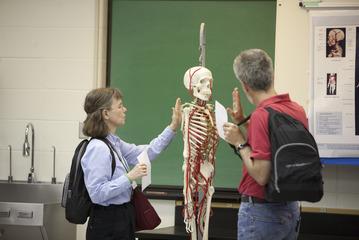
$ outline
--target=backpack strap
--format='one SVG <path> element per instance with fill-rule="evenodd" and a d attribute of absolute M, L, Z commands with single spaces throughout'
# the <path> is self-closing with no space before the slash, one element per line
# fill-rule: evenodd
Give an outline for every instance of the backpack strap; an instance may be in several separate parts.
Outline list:
<path fill-rule="evenodd" d="M 76 161 L 72 160 L 72 162 L 71 169 L 72 169 L 74 164 L 76 164 L 75 169 L 74 175 L 73 179 L 75 179 L 72 181 L 76 181 L 78 172 L 78 168 L 81 167 L 81 159 L 86 149 L 88 142 L 88 140 L 86 139 L 80 142 L 80 143 L 75 150 L 75 153 L 79 153 L 78 154 L 76 158 Z M 70 169 L 70 175 L 72 171 Z"/>
<path fill-rule="evenodd" d="M 124 167 L 127 173 L 129 172 L 129 167 L 125 159 L 123 159 L 123 158 L 116 150 L 112 144 L 109 140 L 105 138 L 103 141 L 105 142 L 112 151 L 111 152 L 112 158 L 115 159 L 114 154 L 115 152 L 117 156 Z"/>
<path fill-rule="evenodd" d="M 270 114 L 278 114 L 283 115 L 287 118 L 293 121 L 295 121 L 303 125 L 301 122 L 288 114 L 287 113 L 278 111 L 270 107 L 265 107 L 266 111 Z"/>
<path fill-rule="evenodd" d="M 107 145 L 110 150 L 110 152 L 112 159 L 111 167 L 112 171 L 111 177 L 113 176 L 116 166 L 115 156 L 114 156 L 112 144 L 111 143 L 108 139 L 104 138 L 91 138 L 93 139 L 97 139 L 102 141 Z"/>
<path fill-rule="evenodd" d="M 266 110 L 269 114 L 268 118 L 269 117 L 271 117 L 271 115 L 276 114 L 282 115 L 284 116 L 291 121 L 297 123 L 301 125 L 306 129 L 308 130 L 303 123 L 298 120 L 290 115 L 284 112 L 280 112 L 270 107 L 265 107 Z M 269 120 L 268 123 L 269 125 Z"/>
<path fill-rule="evenodd" d="M 270 121 L 270 116 L 276 114 L 281 115 L 285 117 L 290 121 L 293 123 L 301 125 L 305 130 L 311 137 L 315 143 L 315 144 L 317 151 L 318 152 L 319 152 L 316 141 L 312 134 L 306 126 L 300 121 L 286 113 L 277 111 L 274 109 L 270 107 L 265 107 L 265 108 L 269 114 L 268 119 L 269 117 L 268 123 L 268 127 L 269 133 L 271 132 Z"/>
<path fill-rule="evenodd" d="M 123 157 L 122 155 L 118 153 L 116 149 L 111 145 L 113 149 L 114 153 L 115 152 L 119 159 L 125 169 L 128 174 L 129 171 L 129 167 L 127 162 Z"/>
<path fill-rule="evenodd" d="M 249 115 L 236 125 L 238 126 L 238 127 L 242 125 L 248 121 L 250 119 L 251 115 L 250 113 Z"/>
<path fill-rule="evenodd" d="M 273 113 L 278 112 L 270 107 L 265 107 L 265 110 L 269 113 Z"/>

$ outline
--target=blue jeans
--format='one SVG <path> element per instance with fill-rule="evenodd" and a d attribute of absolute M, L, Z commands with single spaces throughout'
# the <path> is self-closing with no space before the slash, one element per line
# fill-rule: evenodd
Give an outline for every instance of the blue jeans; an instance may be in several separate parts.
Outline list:
<path fill-rule="evenodd" d="M 245 202 L 241 203 L 238 215 L 237 238 L 239 240 L 294 240 L 298 237 L 300 221 L 300 214 L 298 202 L 279 203 L 250 203 Z"/>

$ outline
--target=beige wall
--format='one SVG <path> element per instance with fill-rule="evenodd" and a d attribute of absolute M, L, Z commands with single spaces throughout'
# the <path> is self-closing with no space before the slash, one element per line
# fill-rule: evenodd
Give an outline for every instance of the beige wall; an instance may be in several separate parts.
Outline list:
<path fill-rule="evenodd" d="M 289 92 L 292 98 L 300 103 L 307 111 L 309 104 L 309 64 L 310 60 L 309 37 L 309 14 L 308 10 L 300 8 L 297 0 L 277 0 L 277 11 L 275 60 L 275 86 L 278 92 Z M 304 206 L 309 206 L 329 208 L 359 209 L 359 167 L 345 166 L 336 166 L 326 165 L 323 170 L 325 183 L 324 185 L 325 195 L 321 202 L 315 204 L 303 203 Z M 333 0 L 324 2 L 335 2 Z M 351 1 L 357 3 L 359 1 Z"/>
<path fill-rule="evenodd" d="M 29 121 L 35 125 L 35 171 L 39 181 L 50 181 L 52 172 L 52 158 L 51 145 L 57 148 L 56 177 L 61 182 L 69 168 L 73 150 L 78 142 L 78 126 L 85 116 L 82 109 L 83 99 L 89 89 L 103 85 L 106 64 L 104 47 L 106 32 L 106 0 L 0 0 L 0 150 L 0 180 L 6 180 L 9 173 L 8 153 L 7 146 L 12 144 L 13 152 L 13 175 L 15 180 L 25 180 L 30 167 L 30 159 L 21 155 L 25 126 Z M 292 98 L 307 108 L 309 103 L 309 25 L 308 12 L 298 7 L 298 0 L 277 0 L 277 19 L 276 40 L 275 85 L 278 92 L 289 92 Z M 314 205 L 319 207 L 359 209 L 359 167 L 327 166 L 324 168 L 325 186 L 325 196 L 322 201 Z M 153 203 L 160 214 L 163 222 L 161 226 L 169 226 L 174 224 L 174 202 L 154 200 Z M 86 225 L 78 227 L 78 240 L 84 239 Z"/>
<path fill-rule="evenodd" d="M 50 181 L 52 172 L 52 145 L 56 146 L 57 154 L 57 178 L 62 181 L 69 167 L 74 147 L 78 142 L 78 125 L 85 117 L 82 107 L 84 97 L 88 90 L 94 87 L 97 83 L 97 73 L 95 73 L 98 49 L 97 45 L 97 5 L 95 0 L 82 0 L 72 1 L 54 0 L 50 1 L 44 0 L 0 0 L 0 127 L 0 145 L 1 149 L 0 174 L 0 179 L 6 179 L 9 173 L 8 153 L 6 146 L 10 144 L 13 148 L 14 180 L 25 180 L 30 167 L 30 159 L 22 157 L 22 145 L 24 141 L 24 133 L 26 124 L 31 121 L 35 128 L 35 172 L 39 181 Z"/>
<path fill-rule="evenodd" d="M 279 0 L 277 3 L 276 30 L 275 63 L 275 87 L 278 92 L 289 92 L 293 100 L 297 101 L 307 109 L 308 104 L 309 74 L 308 70 L 309 66 L 309 21 L 307 11 L 300 8 L 297 0 Z"/>
<path fill-rule="evenodd" d="M 102 84 L 103 72 L 99 70 L 105 63 L 102 37 L 107 24 L 101 14 L 105 1 L 90 0 L 0 0 L 0 133 L 0 180 L 6 180 L 9 174 L 9 154 L 6 146 L 11 145 L 13 150 L 13 180 L 26 180 L 30 167 L 30 158 L 22 157 L 22 147 L 24 140 L 25 127 L 28 122 L 32 122 L 35 129 L 35 171 L 38 181 L 51 181 L 52 173 L 52 146 L 56 146 L 56 176 L 58 181 L 63 181 L 65 176 L 69 169 L 74 149 L 78 142 L 79 122 L 83 121 L 85 116 L 82 107 L 85 95 L 89 90 Z M 79 231 L 79 239 L 84 239 L 83 231 Z"/>

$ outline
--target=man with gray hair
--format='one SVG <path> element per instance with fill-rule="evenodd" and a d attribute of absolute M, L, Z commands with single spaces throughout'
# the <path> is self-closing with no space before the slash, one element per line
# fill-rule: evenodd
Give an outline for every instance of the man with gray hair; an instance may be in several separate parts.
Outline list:
<path fill-rule="evenodd" d="M 300 214 L 298 202 L 272 202 L 265 199 L 265 186 L 269 180 L 271 172 L 271 144 L 269 136 L 268 121 L 269 114 L 265 108 L 269 107 L 279 112 L 283 112 L 300 121 L 308 129 L 308 122 L 304 109 L 299 105 L 291 100 L 288 94 L 277 94 L 274 88 L 273 79 L 273 64 L 271 59 L 265 51 L 258 49 L 250 49 L 240 53 L 235 59 L 233 66 L 234 72 L 242 87 L 243 91 L 250 102 L 255 105 L 255 109 L 251 115 L 250 120 L 246 127 L 247 133 L 242 132 L 243 129 L 236 125 L 244 120 L 244 116 L 240 101 L 240 96 L 238 90 L 234 89 L 232 93 L 233 101 L 233 108 L 227 108 L 230 114 L 234 123 L 225 123 L 223 127 L 226 141 L 234 146 L 243 163 L 242 177 L 238 190 L 241 195 L 241 203 L 238 215 L 238 239 L 245 240 L 247 239 L 256 240 L 264 239 L 269 240 L 292 240 L 297 239 L 300 221 Z"/>

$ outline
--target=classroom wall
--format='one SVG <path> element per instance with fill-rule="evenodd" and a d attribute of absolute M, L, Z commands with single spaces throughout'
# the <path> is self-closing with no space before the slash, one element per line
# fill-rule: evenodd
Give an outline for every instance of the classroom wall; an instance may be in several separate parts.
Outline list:
<path fill-rule="evenodd" d="M 309 48 L 309 16 L 308 11 L 299 7 L 297 0 L 277 0 L 276 44 L 275 51 L 275 86 L 278 93 L 289 92 L 293 100 L 298 101 L 307 111 L 309 103 L 309 63 L 310 59 Z M 303 206 L 327 208 L 359 209 L 359 167 L 326 165 L 323 170 L 324 178 L 324 188 L 325 194 L 321 202 L 315 204 L 303 203 Z M 324 2 L 335 2 L 332 0 Z"/>
<path fill-rule="evenodd" d="M 106 61 L 104 56 L 106 31 L 105 24 L 106 0 L 0 0 L 0 141 L 0 180 L 6 180 L 9 173 L 8 150 L 7 146 L 11 144 L 13 151 L 13 175 L 15 180 L 25 180 L 30 167 L 30 159 L 22 156 L 25 126 L 29 121 L 35 125 L 35 171 L 39 181 L 51 181 L 52 167 L 52 146 L 56 146 L 56 178 L 61 182 L 69 168 L 73 150 L 79 140 L 78 136 L 79 124 L 85 117 L 82 107 L 84 97 L 89 89 L 103 85 Z M 278 0 L 277 13 L 275 83 L 278 92 L 289 92 L 294 100 L 298 101 L 307 109 L 308 105 L 309 35 L 309 25 L 308 12 L 298 7 L 298 0 Z M 324 168 L 325 194 L 324 199 L 316 204 L 303 204 L 309 206 L 351 209 L 359 209 L 359 167 L 327 166 Z M 152 201 L 162 217 L 163 226 L 168 226 L 174 223 L 174 201 Z M 78 228 L 78 240 L 84 239 L 84 225 Z"/>
<path fill-rule="evenodd" d="M 69 170 L 74 149 L 79 141 L 79 122 L 84 120 L 85 115 L 82 108 L 85 95 L 90 89 L 103 84 L 105 64 L 103 37 L 106 37 L 106 22 L 100 17 L 106 2 L 97 0 L 0 0 L 0 133 L 0 180 L 7 180 L 9 173 L 9 156 L 8 145 L 12 145 L 13 175 L 14 180 L 26 180 L 30 167 L 31 158 L 22 157 L 22 149 L 25 132 L 25 127 L 28 122 L 33 123 L 35 131 L 35 172 L 38 181 L 51 181 L 53 153 L 52 146 L 56 147 L 56 175 L 57 181 L 64 181 L 65 175 Z M 79 231 L 80 239 L 84 239 L 83 231 Z"/>
<path fill-rule="evenodd" d="M 15 180 L 26 180 L 30 165 L 30 158 L 22 157 L 22 147 L 24 140 L 25 127 L 28 122 L 32 122 L 35 130 L 35 172 L 39 181 L 50 181 L 52 173 L 52 146 L 56 146 L 56 174 L 59 181 L 63 180 L 69 166 L 74 146 L 78 142 L 79 122 L 83 120 L 85 116 L 82 107 L 83 100 L 87 91 L 96 85 L 95 61 L 97 49 L 96 42 L 96 0 L 83 0 L 73 1 L 54 0 L 50 1 L 44 0 L 0 0 L 0 7 L 0 132 L 1 159 L 0 164 L 0 179 L 7 179 L 9 172 L 9 166 L 7 145 L 11 144 L 13 151 L 13 176 Z"/>

